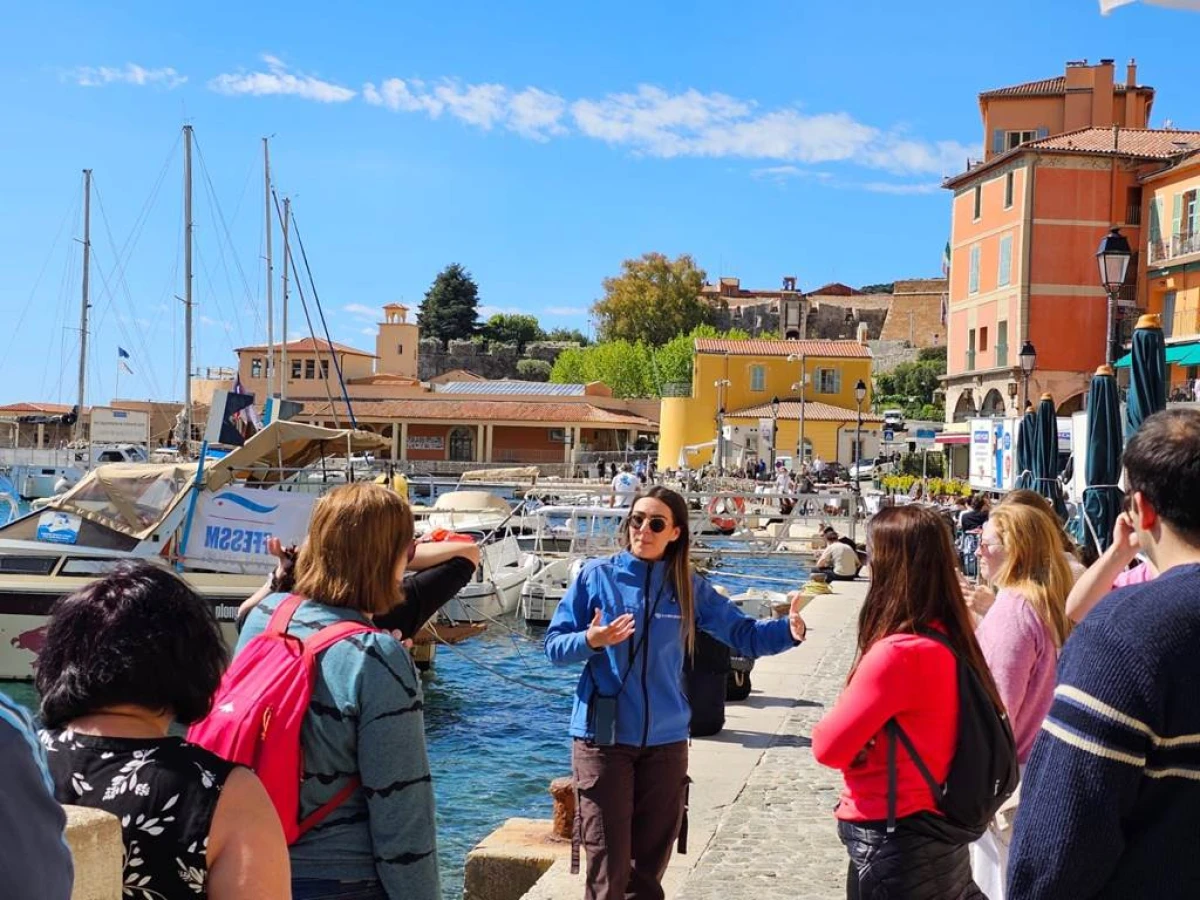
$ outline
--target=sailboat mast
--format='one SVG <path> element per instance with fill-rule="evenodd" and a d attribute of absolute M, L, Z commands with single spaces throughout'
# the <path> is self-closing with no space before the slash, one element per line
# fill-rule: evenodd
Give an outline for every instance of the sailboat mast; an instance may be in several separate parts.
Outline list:
<path fill-rule="evenodd" d="M 92 169 L 84 169 L 83 238 L 81 318 L 80 319 L 80 345 L 76 420 L 74 428 L 76 438 L 81 437 L 83 431 L 87 357 L 87 343 L 89 323 L 90 257 L 90 201 Z"/>
<path fill-rule="evenodd" d="M 193 271 L 192 267 L 193 247 L 192 182 L 192 126 L 186 124 L 183 128 L 184 144 L 184 225 L 185 229 L 184 254 L 185 355 L 185 365 L 183 411 L 184 433 L 180 445 L 184 450 L 190 446 L 192 427 L 192 400 L 191 393 L 193 330 Z"/>
<path fill-rule="evenodd" d="M 266 395 L 269 399 L 273 394 L 273 384 L 275 371 L 274 346 L 273 279 L 272 233 L 272 198 L 269 153 L 269 138 L 265 137 L 262 140 L 263 145 L 264 175 L 264 205 L 266 281 L 267 334 Z"/>
<path fill-rule="evenodd" d="M 287 400 L 287 385 L 290 375 L 288 359 L 288 282 L 290 263 L 290 250 L 288 238 L 290 211 L 290 197 L 284 197 L 282 203 L 282 231 L 284 256 L 282 280 L 282 318 L 281 341 L 282 352 L 281 357 L 281 371 L 279 379 L 281 399 Z"/>

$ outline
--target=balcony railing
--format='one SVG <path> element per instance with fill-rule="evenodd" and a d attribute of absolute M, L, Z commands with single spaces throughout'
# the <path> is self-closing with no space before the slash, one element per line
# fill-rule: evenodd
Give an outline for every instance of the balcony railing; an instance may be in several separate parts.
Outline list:
<path fill-rule="evenodd" d="M 1140 225 L 1141 221 L 1141 208 L 1140 204 L 1131 204 L 1127 207 L 1126 220 L 1126 224 L 1132 226 Z"/>
<path fill-rule="evenodd" d="M 1189 255 L 1200 253 L 1200 232 L 1175 234 L 1172 238 L 1149 242 L 1148 250 L 1150 262 L 1154 263 Z"/>

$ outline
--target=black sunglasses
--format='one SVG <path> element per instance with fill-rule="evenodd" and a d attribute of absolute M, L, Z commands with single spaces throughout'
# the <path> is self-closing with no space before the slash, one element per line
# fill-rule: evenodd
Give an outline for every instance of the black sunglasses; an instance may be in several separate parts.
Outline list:
<path fill-rule="evenodd" d="M 650 529 L 654 534 L 659 534 L 666 530 L 668 523 L 666 518 L 662 516 L 648 516 L 642 513 L 634 513 L 629 516 L 628 522 L 631 529 L 635 530 L 639 530 L 648 523 Z"/>

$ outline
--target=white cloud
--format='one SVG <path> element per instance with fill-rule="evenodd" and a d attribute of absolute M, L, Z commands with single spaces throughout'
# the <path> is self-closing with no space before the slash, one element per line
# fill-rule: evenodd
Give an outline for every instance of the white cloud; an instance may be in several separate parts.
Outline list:
<path fill-rule="evenodd" d="M 343 310 L 356 316 L 369 319 L 373 321 L 379 317 L 379 312 L 377 309 L 360 304 L 351 303 L 343 306 Z"/>
<path fill-rule="evenodd" d="M 204 315 L 199 316 L 199 321 L 206 326 L 220 326 L 224 324 L 223 322 Z"/>
<path fill-rule="evenodd" d="M 268 67 L 266 72 L 246 72 L 235 74 L 221 74 L 209 81 L 209 88 L 221 94 L 262 96 L 271 95 L 289 95 L 323 103 L 339 103 L 349 101 L 357 95 L 357 91 L 302 73 L 294 73 L 278 58 L 268 54 L 261 57 Z"/>
<path fill-rule="evenodd" d="M 486 319 L 497 314 L 513 315 L 520 314 L 526 314 L 528 311 L 514 307 L 502 307 L 496 306 L 484 305 L 478 307 L 478 314 L 481 319 Z"/>
<path fill-rule="evenodd" d="M 124 67 L 101 67 L 81 66 L 64 73 L 64 78 L 84 87 L 95 87 L 113 84 L 125 84 L 139 86 L 155 86 L 172 89 L 186 83 L 188 77 L 180 75 L 173 67 L 147 68 L 128 62 Z"/>
<path fill-rule="evenodd" d="M 516 93 L 502 85 L 493 83 L 465 84 L 453 79 L 443 79 L 432 86 L 419 79 L 390 78 L 377 85 L 370 83 L 364 84 L 363 97 L 367 103 L 386 108 L 394 112 L 421 112 L 436 120 L 444 113 L 467 124 L 486 130 L 501 126 L 526 138 L 542 141 L 567 132 L 561 122 L 567 110 L 567 102 L 557 95 L 531 87 Z"/>
<path fill-rule="evenodd" d="M 783 165 L 753 169 L 751 173 L 754 178 L 768 179 L 781 184 L 793 179 L 801 179 L 814 182 L 826 187 L 843 190 L 854 190 L 893 195 L 914 195 L 935 193 L 941 189 L 940 184 L 932 182 L 907 183 L 903 182 L 859 181 L 840 178 L 830 172 L 803 168 L 795 165 Z"/>
<path fill-rule="evenodd" d="M 359 331 L 364 335 L 374 337 L 377 335 L 377 329 L 371 328 L 363 328 Z"/>
<path fill-rule="evenodd" d="M 569 306 L 551 306 L 546 308 L 546 312 L 551 315 L 558 316 L 580 316 L 585 315 L 589 312 L 586 308 Z"/>
<path fill-rule="evenodd" d="M 566 101 L 557 95 L 534 88 L 529 88 L 512 96 L 509 102 L 509 120 L 506 127 L 522 136 L 540 141 L 547 141 L 551 135 L 562 135 L 567 133 L 567 129 L 560 122 L 567 109 Z"/>

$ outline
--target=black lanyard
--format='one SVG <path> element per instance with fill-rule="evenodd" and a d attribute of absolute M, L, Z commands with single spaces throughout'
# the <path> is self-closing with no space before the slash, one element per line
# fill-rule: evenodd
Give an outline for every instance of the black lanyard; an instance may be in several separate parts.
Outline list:
<path fill-rule="evenodd" d="M 629 677 L 632 672 L 638 656 L 645 647 L 648 641 L 651 626 L 663 595 L 667 589 L 666 576 L 664 576 L 664 583 L 660 588 L 654 602 L 646 619 L 645 626 L 639 640 L 634 643 L 629 659 L 627 670 L 621 678 L 619 687 L 616 693 L 612 695 L 599 694 L 600 687 L 592 668 L 590 661 L 586 669 L 587 674 L 591 677 L 595 690 L 592 696 L 619 696 L 623 691 Z"/>

